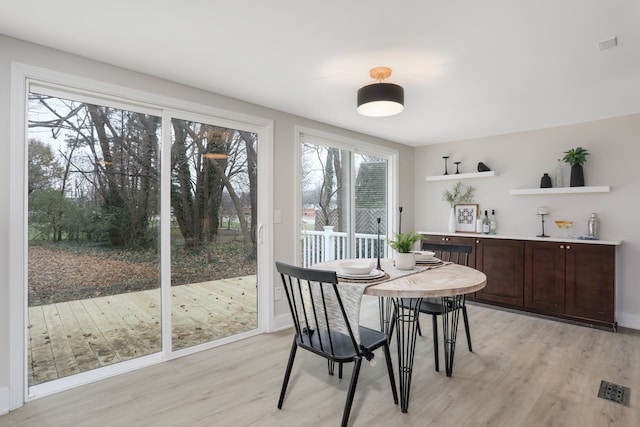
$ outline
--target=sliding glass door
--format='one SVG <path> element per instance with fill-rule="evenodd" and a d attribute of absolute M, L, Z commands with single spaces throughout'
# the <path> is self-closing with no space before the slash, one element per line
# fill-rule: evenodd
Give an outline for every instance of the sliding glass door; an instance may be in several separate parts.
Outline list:
<path fill-rule="evenodd" d="M 172 349 L 177 350 L 248 331 L 257 328 L 256 226 L 257 210 L 257 134 L 193 121 L 172 119 L 171 198 L 171 281 Z"/>
<path fill-rule="evenodd" d="M 241 124 L 216 118 L 186 113 L 171 114 L 145 106 L 34 84 L 28 94 L 27 213 L 28 276 L 27 327 L 27 386 L 35 387 L 105 367 L 154 355 L 174 356 L 202 349 L 214 341 L 258 330 L 257 244 L 256 240 L 258 192 L 258 132 L 243 129 Z"/>
<path fill-rule="evenodd" d="M 159 146 L 161 138 L 161 118 L 155 114 L 34 91 L 29 94 L 28 180 L 28 381 L 31 386 L 161 351 L 159 236 Z"/>
<path fill-rule="evenodd" d="M 390 219 L 389 210 L 389 155 L 354 148 L 333 140 L 302 133 L 301 138 L 301 236 L 301 257 L 306 267 L 325 260 L 355 258 L 377 258 L 378 254 L 384 258 L 387 253 L 387 232 Z"/>

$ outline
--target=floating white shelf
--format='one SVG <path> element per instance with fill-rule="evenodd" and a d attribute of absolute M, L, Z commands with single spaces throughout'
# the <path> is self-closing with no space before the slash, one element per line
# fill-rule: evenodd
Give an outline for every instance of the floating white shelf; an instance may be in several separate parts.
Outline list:
<path fill-rule="evenodd" d="M 510 190 L 510 195 L 534 195 L 565 194 L 588 193 L 604 193 L 612 191 L 610 186 L 585 186 L 583 187 L 569 187 L 547 188 L 539 188 L 517 189 Z"/>
<path fill-rule="evenodd" d="M 427 176 L 425 181 L 433 181 L 456 180 L 468 179 L 479 178 L 491 177 L 496 176 L 495 171 L 487 171 L 485 172 L 481 172 L 453 174 L 432 176 Z"/>

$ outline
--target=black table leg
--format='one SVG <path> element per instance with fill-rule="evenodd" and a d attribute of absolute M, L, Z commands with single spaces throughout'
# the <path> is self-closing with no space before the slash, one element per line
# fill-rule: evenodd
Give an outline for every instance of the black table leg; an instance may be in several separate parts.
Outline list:
<path fill-rule="evenodd" d="M 400 399 L 401 411 L 404 413 L 408 412 L 412 372 L 414 359 L 416 339 L 417 335 L 419 309 L 422 299 L 413 299 L 410 304 L 402 305 L 402 298 L 393 298 L 393 307 L 395 311 L 395 325 L 397 341 Z"/>
<path fill-rule="evenodd" d="M 446 297 L 441 298 L 444 351 L 445 359 L 446 375 L 451 378 L 455 352 L 455 348 L 460 309 L 464 303 L 465 295 L 456 295 L 458 296 Z"/>

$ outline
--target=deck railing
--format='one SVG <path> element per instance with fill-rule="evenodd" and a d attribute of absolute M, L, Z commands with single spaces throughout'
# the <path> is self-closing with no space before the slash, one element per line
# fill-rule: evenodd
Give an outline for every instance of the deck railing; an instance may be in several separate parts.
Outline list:
<path fill-rule="evenodd" d="M 319 262 L 351 258 L 347 253 L 347 232 L 335 232 L 333 226 L 325 226 L 323 231 L 305 230 L 302 231 L 302 245 L 303 267 L 309 267 Z M 353 258 L 377 258 L 378 236 L 374 234 L 355 233 L 355 248 Z M 388 253 L 387 237 L 381 234 L 379 243 L 380 247 L 380 257 L 385 258 Z"/>

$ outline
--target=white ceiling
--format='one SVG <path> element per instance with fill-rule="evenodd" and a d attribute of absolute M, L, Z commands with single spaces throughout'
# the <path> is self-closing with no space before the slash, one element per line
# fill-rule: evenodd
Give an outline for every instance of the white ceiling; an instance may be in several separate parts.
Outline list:
<path fill-rule="evenodd" d="M 425 0 L 328 0 L 311 2 L 303 0 L 110 0 L 103 3 L 83 0 L 0 0 L 0 33 L 268 107 L 414 146 L 570 124 L 640 112 L 640 0 L 539 0 L 533 1 L 489 0 L 479 1 L 459 0 L 437 1 Z M 386 65 L 394 69 L 390 81 L 405 87 L 405 110 L 395 117 L 369 118 L 356 114 L 356 90 L 370 81 L 369 68 Z M 618 47 L 598 52 L 596 42 L 616 36 Z"/>

